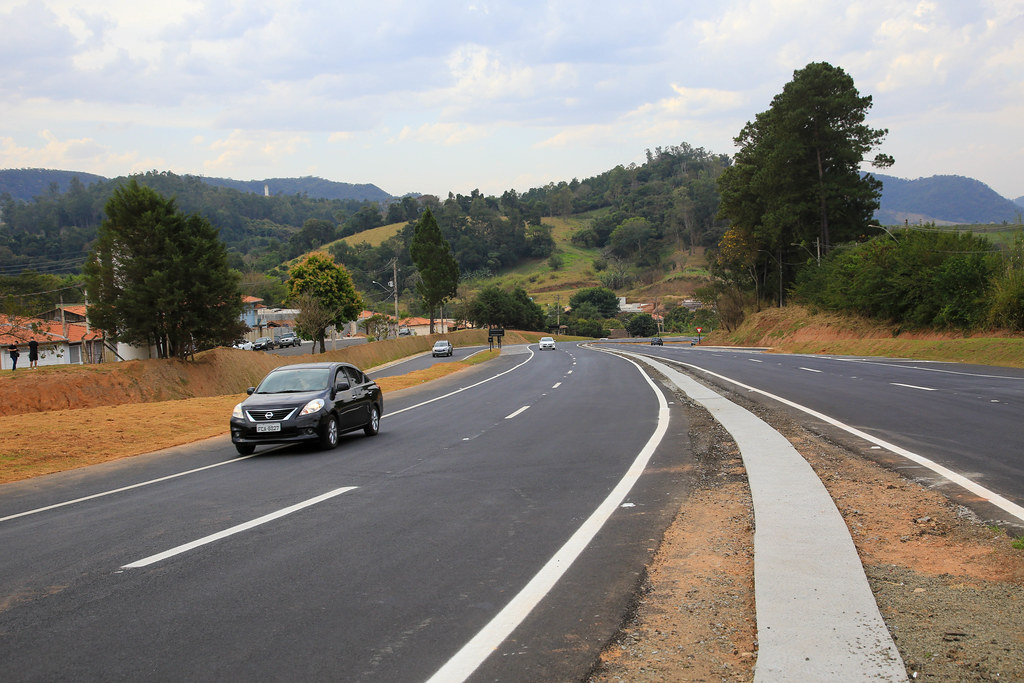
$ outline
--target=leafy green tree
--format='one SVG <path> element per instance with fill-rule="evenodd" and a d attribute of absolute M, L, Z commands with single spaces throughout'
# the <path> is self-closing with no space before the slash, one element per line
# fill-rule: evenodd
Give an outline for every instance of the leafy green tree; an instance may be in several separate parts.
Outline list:
<path fill-rule="evenodd" d="M 637 313 L 630 317 L 626 324 L 626 331 L 633 337 L 652 336 L 658 334 L 658 327 L 657 323 L 651 315 L 647 313 Z"/>
<path fill-rule="evenodd" d="M 626 220 L 611 233 L 609 241 L 609 248 L 611 253 L 622 258 L 629 258 L 640 259 L 646 252 L 648 243 L 653 235 L 653 230 L 649 221 L 641 217 L 634 217 Z"/>
<path fill-rule="evenodd" d="M 339 327 L 357 318 L 362 308 L 362 301 L 346 268 L 341 265 L 336 265 L 330 255 L 322 253 L 313 253 L 292 269 L 289 281 L 289 292 L 293 300 L 304 294 L 314 298 L 322 315 L 312 316 L 296 321 L 299 327 L 299 335 L 319 341 L 321 354 L 325 352 L 325 339 L 327 326 Z"/>
<path fill-rule="evenodd" d="M 364 320 L 360 323 L 367 335 L 374 340 L 387 339 L 391 325 L 391 321 L 387 316 L 380 314 L 374 314 Z"/>
<path fill-rule="evenodd" d="M 680 333 L 689 331 L 693 326 L 694 314 L 686 307 L 681 305 L 674 308 L 665 315 L 664 322 L 665 330 L 667 331 Z"/>
<path fill-rule="evenodd" d="M 771 108 L 746 124 L 735 141 L 739 148 L 734 165 L 724 171 L 717 182 L 721 196 L 720 215 L 749 237 L 757 246 L 763 276 L 761 290 L 773 288 L 780 278 L 768 276 L 768 271 L 781 275 L 781 289 L 787 289 L 794 276 L 793 262 L 800 262 L 793 244 L 819 242 L 826 253 L 832 244 L 850 240 L 863 233 L 879 204 L 882 183 L 869 175 L 861 176 L 860 167 L 866 154 L 881 144 L 888 131 L 871 128 L 864 123 L 873 98 L 859 95 L 852 78 L 842 69 L 826 63 L 812 63 L 794 73 L 794 77 L 773 100 Z M 879 153 L 871 163 L 880 169 L 892 165 L 893 158 Z"/>
<path fill-rule="evenodd" d="M 83 272 L 90 301 L 89 323 L 103 330 L 115 340 L 136 345 L 155 345 L 161 358 L 175 356 L 184 358 L 197 350 L 219 344 L 230 344 L 240 333 L 243 326 L 240 319 L 242 307 L 238 274 L 228 268 L 227 251 L 216 230 L 207 220 L 196 215 L 186 217 L 176 210 L 174 200 L 164 198 L 153 189 L 139 185 L 134 179 L 114 191 L 105 208 L 107 218 L 101 226 L 97 241 Z"/>
<path fill-rule="evenodd" d="M 602 318 L 614 317 L 619 311 L 619 305 L 618 298 L 612 290 L 604 287 L 594 287 L 580 290 L 573 294 L 569 302 L 569 306 L 574 310 L 583 303 L 590 303 L 594 305 Z"/>
<path fill-rule="evenodd" d="M 602 325 L 601 321 L 592 319 L 579 318 L 573 320 L 570 328 L 575 335 L 587 337 L 599 338 L 607 335 L 607 330 Z"/>
<path fill-rule="evenodd" d="M 452 255 L 450 245 L 444 237 L 431 211 L 427 208 L 416 225 L 410 248 L 410 255 L 420 275 L 420 280 L 416 286 L 425 308 L 429 311 L 430 325 L 430 334 L 434 333 L 434 312 L 449 299 L 456 296 L 460 273 L 459 265 Z"/>
<path fill-rule="evenodd" d="M 1003 257 L 1002 270 L 993 278 L 988 318 L 989 324 L 1001 328 L 1016 331 L 1024 330 L 1024 235 L 1018 233 L 1012 246 Z"/>
<path fill-rule="evenodd" d="M 466 314 L 470 321 L 479 326 L 497 326 L 527 330 L 540 330 L 544 328 L 546 318 L 542 307 L 531 300 L 527 293 L 520 287 L 515 288 L 510 292 L 492 285 L 484 288 L 468 306 Z"/>

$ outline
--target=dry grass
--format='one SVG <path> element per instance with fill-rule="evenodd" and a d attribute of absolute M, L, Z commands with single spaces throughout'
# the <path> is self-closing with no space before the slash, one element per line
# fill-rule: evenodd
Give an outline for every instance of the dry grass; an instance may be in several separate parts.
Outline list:
<path fill-rule="evenodd" d="M 1024 335 L 1001 332 L 965 335 L 953 332 L 909 331 L 894 329 L 891 325 L 835 313 L 812 313 L 799 305 L 788 305 L 783 308 L 770 308 L 747 316 L 738 329 L 730 333 L 718 330 L 706 336 L 706 344 L 770 347 L 774 352 L 808 354 L 864 355 L 966 363 L 1020 368 L 1024 367 Z"/>
<path fill-rule="evenodd" d="M 4 437 L 0 446 L 0 484 L 123 458 L 226 434 L 230 413 L 234 405 L 245 398 L 245 393 L 230 395 L 19 414 L 4 417 Z M 385 394 L 425 383 L 497 357 L 498 351 L 479 353 L 464 361 L 435 364 L 424 370 L 377 380 Z"/>

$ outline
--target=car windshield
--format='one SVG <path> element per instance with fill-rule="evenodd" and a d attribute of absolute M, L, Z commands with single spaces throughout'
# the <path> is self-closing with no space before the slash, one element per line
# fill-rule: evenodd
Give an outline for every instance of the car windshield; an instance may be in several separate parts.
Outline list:
<path fill-rule="evenodd" d="M 330 373 L 328 368 L 307 368 L 305 369 L 287 369 L 275 371 L 268 375 L 260 385 L 256 393 L 263 394 L 315 391 L 325 390 L 328 386 Z"/>
<path fill-rule="evenodd" d="M 445 348 L 448 346 L 448 342 L 447 342 L 440 341 L 435 343 L 435 348 Z"/>

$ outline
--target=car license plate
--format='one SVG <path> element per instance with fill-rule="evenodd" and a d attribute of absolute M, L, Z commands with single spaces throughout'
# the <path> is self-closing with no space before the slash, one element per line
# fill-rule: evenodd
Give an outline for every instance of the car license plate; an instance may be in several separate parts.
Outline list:
<path fill-rule="evenodd" d="M 256 429 L 257 433 L 280 432 L 281 430 L 281 423 L 260 423 L 256 425 Z"/>

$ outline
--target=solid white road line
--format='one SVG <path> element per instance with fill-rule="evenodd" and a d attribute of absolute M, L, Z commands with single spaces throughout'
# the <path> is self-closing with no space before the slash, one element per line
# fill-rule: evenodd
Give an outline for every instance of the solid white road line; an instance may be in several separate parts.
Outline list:
<path fill-rule="evenodd" d="M 502 372 L 487 378 L 483 380 L 448 393 L 399 410 L 383 415 L 381 419 L 388 418 L 447 398 L 462 392 L 476 387 L 516 370 L 524 365 L 534 358 L 534 352 L 527 346 L 529 354 L 526 360 Z"/>
<path fill-rule="evenodd" d="M 235 463 L 253 457 L 257 454 L 242 456 L 229 460 L 182 472 L 177 473 L 127 486 L 82 497 L 19 513 L 0 518 L 0 522 L 6 521 L 94 499 L 103 497 L 169 480 L 221 466 Z"/>
<path fill-rule="evenodd" d="M 456 683 L 466 680 L 479 666 L 519 625 L 552 588 L 587 546 L 620 504 L 639 478 L 667 431 L 669 420 L 668 406 L 662 393 L 636 362 L 629 359 L 623 359 L 635 365 L 656 395 L 659 404 L 658 423 L 654 432 L 621 480 L 606 498 L 583 524 L 530 581 L 488 624 L 430 678 L 426 683 Z"/>
<path fill-rule="evenodd" d="M 945 467 L 925 457 L 851 426 L 829 416 L 797 403 L 763 390 L 737 381 L 727 376 L 704 369 L 695 364 L 678 361 L 673 361 L 711 376 L 717 377 L 749 391 L 760 394 L 806 413 L 867 441 L 878 445 L 927 468 L 939 475 L 973 493 L 1016 518 L 1019 522 L 1024 523 L 1024 508 L 964 476 Z M 663 361 L 664 358 L 653 357 Z"/>
<path fill-rule="evenodd" d="M 230 536 L 253 528 L 288 515 L 355 489 L 355 485 L 337 489 L 278 511 L 199 539 L 125 565 L 120 569 L 130 569 L 144 567 Z"/>

